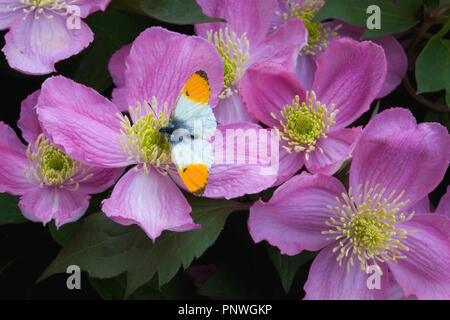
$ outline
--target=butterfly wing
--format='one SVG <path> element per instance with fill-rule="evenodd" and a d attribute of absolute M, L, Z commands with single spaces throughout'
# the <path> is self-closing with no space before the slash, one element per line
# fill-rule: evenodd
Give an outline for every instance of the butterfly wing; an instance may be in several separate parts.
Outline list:
<path fill-rule="evenodd" d="M 173 144 L 171 154 L 172 160 L 177 167 L 178 173 L 186 187 L 189 191 L 197 195 L 201 195 L 205 189 L 209 176 L 209 171 L 213 161 L 213 156 L 212 145 L 209 141 L 201 139 L 192 139 L 184 137 L 182 140 Z"/>
<path fill-rule="evenodd" d="M 208 102 L 210 97 L 210 88 L 207 76 L 204 71 L 197 71 L 186 82 L 175 105 L 172 115 L 172 121 L 177 127 L 181 127 L 187 130 L 196 138 L 209 139 L 214 133 L 216 129 L 217 123 L 211 107 Z"/>

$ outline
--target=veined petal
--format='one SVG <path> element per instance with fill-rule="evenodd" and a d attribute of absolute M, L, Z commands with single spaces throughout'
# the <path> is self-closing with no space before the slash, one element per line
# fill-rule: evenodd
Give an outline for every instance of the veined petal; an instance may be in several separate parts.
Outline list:
<path fill-rule="evenodd" d="M 316 61 L 314 56 L 309 54 L 304 54 L 302 55 L 298 55 L 297 62 L 294 72 L 297 78 L 305 90 L 311 90 L 314 80 L 314 75 L 317 69 Z"/>
<path fill-rule="evenodd" d="M 2 50 L 5 54 L 10 66 L 15 69 L 24 73 L 37 75 L 50 73 L 55 71 L 54 64 L 80 52 L 90 44 L 93 40 L 93 34 L 89 27 L 81 20 L 79 29 L 71 29 L 67 28 L 66 23 L 67 18 L 56 14 L 51 19 L 42 17 L 35 20 L 34 15 L 30 14 L 24 19 L 17 19 L 12 25 L 9 32 L 5 36 L 5 45 Z"/>
<path fill-rule="evenodd" d="M 239 93 L 235 93 L 229 97 L 219 100 L 217 107 L 213 109 L 217 122 L 224 125 L 239 122 L 256 122 L 256 119 L 247 110 L 244 106 Z"/>
<path fill-rule="evenodd" d="M 282 254 L 295 255 L 305 249 L 313 251 L 323 248 L 334 240 L 327 240 L 327 236 L 320 232 L 330 229 L 325 223 L 334 213 L 326 206 L 336 206 L 336 198 L 344 193 L 345 189 L 342 183 L 334 177 L 319 175 L 311 175 L 307 173 L 303 173 L 290 179 L 276 190 L 269 202 L 258 201 L 251 207 L 248 223 L 250 234 L 255 242 L 266 240 L 272 245 L 278 247 Z"/>
<path fill-rule="evenodd" d="M 249 194 L 257 193 L 270 187 L 276 180 L 278 173 L 278 145 L 273 144 L 271 133 L 255 124 L 245 123 L 237 123 L 218 127 L 214 136 L 213 149 L 215 156 L 214 162 L 210 171 L 210 176 L 204 194 L 205 197 L 230 199 Z M 276 150 L 272 150 L 272 144 Z"/>
<path fill-rule="evenodd" d="M 215 47 L 205 39 L 194 36 L 187 36 L 158 27 L 152 27 L 141 33 L 133 43 L 130 53 L 126 59 L 126 91 L 128 105 L 135 106 L 137 102 L 148 101 L 150 104 L 154 95 L 159 103 L 155 112 L 163 111 L 163 103 L 167 101 L 168 111 L 170 113 L 185 83 L 194 72 L 201 70 L 206 72 L 210 86 L 211 92 L 209 103 L 214 108 L 218 101 L 218 96 L 222 89 L 224 73 L 222 60 Z"/>
<path fill-rule="evenodd" d="M 333 175 L 341 166 L 343 162 L 350 158 L 357 142 L 362 132 L 361 126 L 356 128 L 344 128 L 329 132 L 326 138 L 322 138 L 318 140 L 316 150 L 310 153 L 309 158 L 305 163 L 308 170 L 313 173 L 319 173 L 327 175 Z"/>
<path fill-rule="evenodd" d="M 440 214 L 445 215 L 450 218 L 450 187 L 447 187 L 447 192 L 441 198 L 437 208 L 436 208 L 435 212 Z"/>
<path fill-rule="evenodd" d="M 82 192 L 51 187 L 49 188 L 46 187 L 42 188 L 37 188 L 24 194 L 20 199 L 19 206 L 24 216 L 28 219 L 35 222 L 41 222 L 45 225 L 54 218 L 57 228 L 67 223 L 73 222 L 79 219 L 84 214 L 88 207 L 90 196 Z"/>
<path fill-rule="evenodd" d="M 311 266 L 307 282 L 305 284 L 304 289 L 306 292 L 305 300 L 384 300 L 388 298 L 389 288 L 389 279 L 387 265 L 382 263 L 380 266 L 382 273 L 380 276 L 380 288 L 369 289 L 367 284 L 371 274 L 367 274 L 356 265 L 350 268 L 348 272 L 346 266 L 339 266 L 336 258 L 339 252 L 333 252 L 333 245 L 329 245 L 320 252 L 313 262 Z"/>
<path fill-rule="evenodd" d="M 413 211 L 418 214 L 422 214 L 426 213 L 431 212 L 430 205 L 429 197 L 427 196 L 426 196 L 417 202 L 411 207 L 409 209 L 407 213 L 412 213 Z"/>
<path fill-rule="evenodd" d="M 271 62 L 263 62 L 254 64 L 245 72 L 241 80 L 240 91 L 242 99 L 248 111 L 260 121 L 271 127 L 280 125 L 279 121 L 275 120 L 271 115 L 273 113 L 278 119 L 282 119 L 281 111 L 286 104 L 290 104 L 297 94 L 302 102 L 305 98 L 306 94 L 303 88 L 296 78 L 294 74 L 279 64 Z"/>
<path fill-rule="evenodd" d="M 221 28 L 227 27 L 239 36 L 245 33 L 252 47 L 258 46 L 265 38 L 269 30 L 271 22 L 271 18 L 277 5 L 276 0 L 249 0 L 245 1 L 237 0 L 198 0 L 197 2 L 202 8 L 203 13 L 209 16 L 222 18 L 226 19 L 227 23 L 204 23 L 195 25 L 196 34 L 206 38 L 206 33 L 210 30 L 217 31 Z"/>
<path fill-rule="evenodd" d="M 307 43 L 307 31 L 301 19 L 294 19 L 293 20 L 289 20 L 266 38 L 254 51 L 250 59 L 250 64 L 257 62 L 270 61 L 282 64 L 286 68 L 291 71 L 293 71 L 296 64 L 298 53 Z"/>
<path fill-rule="evenodd" d="M 79 190 L 87 194 L 94 194 L 102 192 L 112 186 L 125 170 L 122 168 L 108 168 L 92 167 L 88 168 L 85 166 L 87 174 L 93 175 L 88 179 L 79 183 Z M 73 180 L 77 181 L 77 176 L 75 176 Z M 79 173 L 83 172 L 80 169 Z"/>
<path fill-rule="evenodd" d="M 331 41 L 324 53 L 317 59 L 317 69 L 312 89 L 316 93 L 319 100 L 328 106 L 334 105 L 339 111 L 335 119 L 336 123 L 333 127 L 336 129 L 345 127 L 354 121 L 370 108 L 370 104 L 376 97 L 384 81 L 386 73 L 386 60 L 384 52 L 382 48 L 370 41 L 358 42 L 349 38 L 342 38 Z"/>
<path fill-rule="evenodd" d="M 401 201 L 409 200 L 408 205 L 403 209 L 406 210 L 431 192 L 441 182 L 449 164 L 449 158 L 445 151 L 450 150 L 450 140 L 446 128 L 437 123 L 422 123 L 418 125 L 415 119 L 409 110 L 401 108 L 393 108 L 382 112 L 373 118 L 364 130 L 354 151 L 350 174 L 350 185 L 355 191 L 359 185 L 365 186 L 369 182 L 368 189 L 373 188 L 378 184 L 381 189 L 386 188 L 385 194 L 387 198 L 394 190 L 397 196 L 403 191 L 405 192 Z"/>
<path fill-rule="evenodd" d="M 387 68 L 386 78 L 380 91 L 377 96 L 377 98 L 381 98 L 392 92 L 401 82 L 406 73 L 408 65 L 406 53 L 400 43 L 396 39 L 396 38 L 390 35 L 387 35 L 379 38 L 369 39 L 371 41 L 383 47 L 386 56 Z M 342 37 L 350 37 L 357 40 L 361 40 L 362 35 L 364 34 L 365 28 L 351 25 L 341 21 L 336 20 L 323 24 L 329 27 L 333 28 L 340 25 L 339 29 L 337 31 L 338 35 Z"/>
<path fill-rule="evenodd" d="M 413 233 L 409 233 L 406 239 L 401 242 L 410 249 L 404 253 L 407 259 L 400 259 L 395 263 L 389 261 L 388 264 L 396 280 L 402 288 L 406 296 L 414 295 L 421 299 L 450 299 L 450 278 L 448 274 L 450 263 L 450 218 L 439 214 L 418 214 L 413 217 L 412 220 L 402 223 L 401 228 L 408 230 L 418 230 Z"/>
<path fill-rule="evenodd" d="M 84 18 L 97 11 L 102 10 L 100 11 L 105 11 L 111 0 L 77 0 L 74 4 L 80 7 L 81 11 L 81 17 Z"/>
<path fill-rule="evenodd" d="M 128 154 L 122 151 L 118 138 L 120 134 L 120 121 L 116 115 L 119 111 L 115 105 L 92 89 L 66 78 L 60 76 L 50 78 L 44 82 L 38 102 L 37 111 L 40 122 L 47 136 L 65 153 L 71 157 L 85 164 L 103 167 L 123 167 L 128 165 Z"/>
<path fill-rule="evenodd" d="M 280 140 L 279 159 L 280 164 L 279 167 L 279 174 L 277 180 L 274 184 L 274 187 L 284 182 L 296 174 L 303 166 L 305 161 L 302 153 L 293 152 L 291 153 L 286 150 L 283 146 L 286 146 L 286 142 Z"/>
<path fill-rule="evenodd" d="M 181 192 L 173 181 L 167 176 L 163 176 L 154 169 L 150 168 L 147 175 L 143 169 L 137 171 L 134 169 L 129 170 L 117 183 L 112 193 L 110 198 L 103 201 L 102 211 L 109 217 L 119 223 L 127 225 L 132 224 L 137 224 L 143 229 L 152 240 L 154 240 L 159 237 L 163 230 L 184 231 L 199 228 L 200 225 L 195 224 L 190 216 L 191 208 Z"/>
<path fill-rule="evenodd" d="M 23 15 L 23 11 L 19 10 L 11 10 L 8 8 L 13 8 L 17 6 L 19 1 L 15 0 L 0 0 L 0 30 L 8 28 L 19 16 Z"/>
<path fill-rule="evenodd" d="M 20 118 L 17 123 L 17 125 L 22 132 L 22 136 L 28 143 L 33 144 L 41 133 L 42 133 L 42 129 L 39 122 L 36 111 L 36 107 L 39 95 L 40 95 L 40 90 L 37 91 L 29 95 L 26 99 L 22 101 L 20 114 Z"/>
<path fill-rule="evenodd" d="M 126 59 L 130 52 L 132 44 L 130 44 L 123 47 L 114 53 L 111 58 L 108 65 L 108 69 L 110 73 L 114 83 L 117 87 L 113 89 L 112 96 L 112 102 L 118 107 L 121 112 L 127 112 L 129 107 L 127 101 L 126 97 L 126 93 L 125 82 Z"/>
<path fill-rule="evenodd" d="M 7 192 L 16 195 L 21 195 L 35 187 L 26 179 L 24 170 L 28 164 L 25 145 L 22 144 L 13 130 L 9 126 L 0 121 L 0 193 Z"/>

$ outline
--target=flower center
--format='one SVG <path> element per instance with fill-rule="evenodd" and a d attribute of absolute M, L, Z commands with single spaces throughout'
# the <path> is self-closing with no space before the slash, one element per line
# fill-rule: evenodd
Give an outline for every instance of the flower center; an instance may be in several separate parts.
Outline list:
<path fill-rule="evenodd" d="M 16 5 L 12 6 L 8 4 L 7 9 L 11 11 L 22 10 L 25 14 L 23 18 L 25 20 L 30 13 L 35 12 L 35 19 L 39 19 L 41 14 L 47 18 L 51 19 L 54 16 L 47 11 L 63 16 L 67 15 L 67 8 L 79 0 L 18 0 Z"/>
<path fill-rule="evenodd" d="M 159 132 L 159 128 L 166 127 L 169 122 L 169 118 L 167 110 L 167 103 L 165 103 L 163 111 L 156 117 L 153 110 L 157 109 L 157 99 L 153 97 L 151 107 L 146 101 L 143 106 L 139 101 L 136 108 L 129 107 L 130 113 L 137 121 L 132 125 L 129 118 L 119 113 L 118 116 L 122 125 L 120 141 L 122 150 L 130 155 L 128 161 L 135 161 L 143 165 L 145 171 L 148 172 L 148 165 L 156 167 L 165 166 L 167 168 L 171 161 L 170 152 L 170 145 L 165 135 Z"/>
<path fill-rule="evenodd" d="M 362 184 L 357 187 L 357 200 L 352 195 L 351 187 L 348 194 L 343 193 L 340 200 L 337 196 L 338 207 L 327 206 L 337 216 L 329 219 L 325 224 L 332 229 L 321 233 L 332 235 L 326 239 L 339 241 L 333 252 L 340 251 L 337 260 L 340 266 L 347 258 L 347 272 L 354 263 L 354 256 L 359 260 L 361 269 L 366 271 L 370 261 L 372 265 L 389 260 L 396 263 L 398 259 L 407 258 L 401 253 L 410 249 L 399 241 L 406 238 L 408 233 L 416 232 L 416 230 L 407 230 L 396 227 L 396 224 L 409 220 L 413 217 L 414 212 L 407 216 L 400 211 L 409 203 L 409 200 L 401 201 L 405 191 L 398 193 L 394 191 L 386 197 L 385 194 L 386 188 L 380 189 L 378 184 L 373 188 L 368 189 L 369 183 L 366 183 L 362 193 Z"/>
<path fill-rule="evenodd" d="M 25 175 L 28 181 L 33 183 L 33 179 L 40 183 L 41 187 L 48 186 L 66 187 L 70 185 L 74 185 L 77 190 L 79 183 L 91 178 L 93 175 L 86 172 L 90 169 L 83 169 L 82 164 L 76 161 L 65 154 L 48 140 L 42 133 L 37 139 L 34 146 L 34 151 L 32 151 L 31 145 L 28 146 L 27 153 L 29 166 L 25 170 Z M 74 181 L 74 177 L 76 174 L 79 179 Z"/>
<path fill-rule="evenodd" d="M 236 84 L 244 72 L 244 66 L 250 57 L 249 51 L 250 49 L 250 45 L 245 33 L 238 38 L 235 32 L 229 32 L 228 28 L 226 28 L 213 33 L 213 29 L 207 32 L 208 41 L 215 45 L 216 48 L 221 55 L 224 67 L 224 88 L 218 98 L 227 98 L 233 94 L 232 86 Z"/>
<path fill-rule="evenodd" d="M 326 28 L 319 22 L 313 21 L 313 18 L 326 2 L 322 0 L 305 0 L 300 4 L 295 0 L 286 0 L 286 5 L 288 12 L 283 14 L 277 10 L 276 14 L 282 18 L 284 22 L 290 19 L 299 18 L 304 20 L 304 25 L 308 32 L 308 44 L 301 50 L 299 54 L 310 54 L 314 55 L 316 50 L 320 51 L 326 49 L 331 38 L 337 36 L 336 32 L 340 26 L 335 28 Z"/>
<path fill-rule="evenodd" d="M 309 152 L 314 151 L 319 138 L 327 138 L 326 134 L 331 126 L 335 124 L 334 119 L 338 111 L 332 103 L 329 109 L 318 101 L 313 90 L 311 93 L 307 92 L 306 101 L 300 102 L 299 95 L 294 98 L 291 105 L 286 105 L 281 112 L 283 119 L 279 119 L 272 113 L 273 118 L 280 122 L 281 128 L 275 126 L 274 128 L 283 140 L 287 141 L 288 146 L 282 146 L 289 152 L 306 152 L 305 156 L 308 161 L 309 157 Z M 318 149 L 323 152 L 320 146 Z"/>

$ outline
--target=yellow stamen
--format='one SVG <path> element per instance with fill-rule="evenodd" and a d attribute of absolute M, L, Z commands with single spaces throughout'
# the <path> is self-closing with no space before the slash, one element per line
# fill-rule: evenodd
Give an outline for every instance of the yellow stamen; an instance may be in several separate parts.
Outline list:
<path fill-rule="evenodd" d="M 227 98 L 233 94 L 232 86 L 236 84 L 244 72 L 244 66 L 250 57 L 249 51 L 250 49 L 250 45 L 245 33 L 238 37 L 235 32 L 229 32 L 228 28 L 226 28 L 213 33 L 213 30 L 208 31 L 207 34 L 208 39 L 216 48 L 221 55 L 224 66 L 224 88 L 218 98 Z"/>
<path fill-rule="evenodd" d="M 288 146 L 283 147 L 289 152 L 304 152 L 307 160 L 309 157 L 308 153 L 316 149 L 316 144 L 319 138 L 327 138 L 326 134 L 331 126 L 335 124 L 334 119 L 338 111 L 332 103 L 328 109 L 326 105 L 319 103 L 313 90 L 311 93 L 307 92 L 306 101 L 300 102 L 299 96 L 295 97 L 291 105 L 286 105 L 281 112 L 283 119 L 278 119 L 272 112 L 272 117 L 280 122 L 281 128 L 275 126 L 274 128 L 283 140 L 287 141 Z M 319 146 L 319 151 L 323 151 Z"/>
<path fill-rule="evenodd" d="M 321 233 L 332 235 L 326 240 L 335 240 L 339 244 L 333 249 L 333 253 L 339 251 L 337 259 L 340 267 L 347 259 L 347 272 L 354 264 L 355 256 L 360 263 L 360 268 L 366 272 L 369 265 L 378 265 L 378 262 L 384 262 L 388 260 L 396 263 L 398 259 L 403 259 L 407 257 L 400 251 L 409 251 L 408 247 L 401 242 L 410 233 L 416 232 L 416 230 L 407 230 L 396 227 L 396 224 L 410 220 L 413 216 L 414 212 L 407 216 L 400 211 L 409 203 L 409 200 L 400 201 L 404 195 L 404 191 L 398 193 L 394 191 L 385 196 L 386 188 L 379 189 L 379 185 L 369 189 L 368 181 L 362 191 L 362 184 L 358 186 L 355 199 L 350 188 L 348 194 L 343 193 L 340 198 L 335 198 L 339 205 L 335 207 L 327 206 L 335 215 L 325 222 L 332 229 Z"/>
<path fill-rule="evenodd" d="M 136 108 L 130 107 L 129 109 L 133 119 L 139 119 L 132 125 L 129 118 L 121 114 L 117 114 L 122 124 L 121 135 L 118 139 L 121 145 L 122 150 L 130 155 L 127 161 L 141 163 L 146 173 L 148 173 L 148 166 L 153 166 L 157 168 L 163 166 L 166 170 L 171 162 L 170 151 L 170 145 L 165 135 L 159 132 L 159 129 L 166 126 L 169 122 L 169 118 L 167 110 L 167 103 L 164 104 L 164 111 L 160 112 L 157 118 L 153 111 L 157 109 L 157 100 L 153 96 L 151 106 L 145 101 L 143 106 L 139 101 Z"/>

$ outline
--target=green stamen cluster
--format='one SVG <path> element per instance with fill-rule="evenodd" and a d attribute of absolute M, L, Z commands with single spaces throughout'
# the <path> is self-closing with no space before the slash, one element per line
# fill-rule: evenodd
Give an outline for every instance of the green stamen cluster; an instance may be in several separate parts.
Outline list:
<path fill-rule="evenodd" d="M 157 102 L 155 97 L 152 98 L 152 107 L 145 101 L 143 110 L 141 103 L 137 102 L 137 108 L 130 107 L 130 113 L 137 121 L 132 125 L 128 117 L 118 114 L 118 116 L 121 120 L 121 137 L 118 138 L 121 144 L 122 150 L 131 156 L 127 159 L 131 162 L 134 161 L 143 164 L 144 170 L 148 173 L 148 166 L 151 165 L 157 167 L 163 165 L 167 166 L 170 162 L 170 145 L 165 135 L 160 133 L 159 129 L 166 126 L 169 122 L 169 118 L 167 110 L 167 105 L 166 103 L 163 110 L 156 118 L 153 110 L 157 108 Z"/>
<path fill-rule="evenodd" d="M 226 98 L 233 94 L 232 86 L 237 83 L 244 71 L 244 64 L 250 58 L 249 51 L 249 43 L 246 37 L 245 33 L 238 38 L 235 32 L 230 33 L 227 27 L 226 28 L 213 33 L 211 29 L 207 34 L 208 39 L 216 48 L 221 56 L 224 67 L 224 88 L 222 92 L 219 96 L 221 98 Z"/>
<path fill-rule="evenodd" d="M 308 44 L 301 50 L 299 54 L 310 54 L 314 55 L 316 50 L 325 50 L 331 38 L 337 36 L 336 30 L 328 27 L 326 28 L 319 22 L 313 21 L 313 19 L 317 13 L 323 6 L 326 3 L 322 0 L 306 0 L 301 5 L 294 0 L 286 0 L 286 6 L 288 9 L 288 13 L 281 14 L 280 12 L 276 12 L 276 14 L 283 18 L 284 22 L 290 19 L 299 18 L 304 20 L 304 25 L 308 32 Z"/>
<path fill-rule="evenodd" d="M 86 175 L 86 170 L 83 169 L 80 176 L 81 180 L 79 181 L 74 181 L 73 176 L 79 172 L 82 166 L 81 164 L 65 154 L 41 134 L 36 141 L 34 147 L 34 153 L 32 150 L 31 145 L 28 146 L 27 153 L 29 166 L 25 170 L 25 175 L 30 182 L 32 182 L 33 178 L 41 184 L 41 186 L 60 186 L 75 185 L 75 189 L 78 188 L 78 183 L 86 180 L 93 176 L 90 174 Z"/>
<path fill-rule="evenodd" d="M 287 141 L 288 146 L 283 147 L 289 152 L 304 152 L 307 160 L 309 157 L 308 153 L 315 150 L 318 138 L 327 138 L 326 134 L 331 126 L 335 124 L 334 119 L 338 111 L 334 109 L 334 105 L 330 105 L 330 110 L 324 105 L 317 101 L 314 91 L 307 93 L 306 101 L 300 102 L 299 96 L 295 97 L 291 105 L 286 105 L 281 112 L 283 119 L 279 119 L 272 113 L 272 117 L 280 122 L 281 128 L 275 127 L 274 128 L 283 140 Z M 318 149 L 323 152 L 321 148 Z"/>
<path fill-rule="evenodd" d="M 342 267 L 343 260 L 347 258 L 347 272 L 354 263 L 354 256 L 358 259 L 362 270 L 367 271 L 370 262 L 375 265 L 379 262 L 391 261 L 396 263 L 398 259 L 407 258 L 400 252 L 410 250 L 399 240 L 406 239 L 407 234 L 415 231 L 398 228 L 394 225 L 411 219 L 414 213 L 406 217 L 401 211 L 410 200 L 399 202 L 404 194 L 404 190 L 395 198 L 396 191 L 385 197 L 386 188 L 379 190 L 379 184 L 372 188 L 368 189 L 369 182 L 365 184 L 364 192 L 361 192 L 362 185 L 358 186 L 358 199 L 353 198 L 351 187 L 348 195 L 344 193 L 340 196 L 344 200 L 343 204 L 337 197 L 338 207 L 327 206 L 337 216 L 326 221 L 326 225 L 333 228 L 327 231 L 322 231 L 322 234 L 332 234 L 326 239 L 340 242 L 333 250 L 333 252 L 340 251 L 337 260 Z"/>

